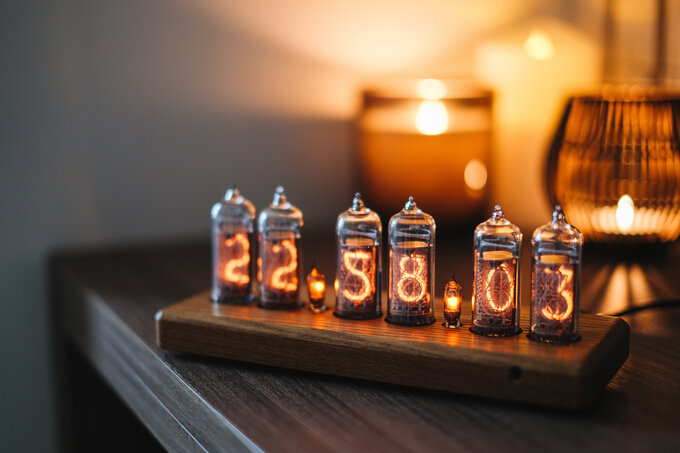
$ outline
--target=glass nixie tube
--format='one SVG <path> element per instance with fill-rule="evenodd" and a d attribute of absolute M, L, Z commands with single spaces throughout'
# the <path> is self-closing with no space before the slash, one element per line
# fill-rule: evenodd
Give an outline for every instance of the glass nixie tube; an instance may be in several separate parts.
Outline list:
<path fill-rule="evenodd" d="M 252 284 L 254 272 L 253 247 L 255 210 L 251 202 L 244 198 L 235 186 L 228 189 L 224 197 L 211 208 L 212 227 L 212 287 L 211 294 L 212 300 L 216 302 L 238 304 L 250 303 L 253 299 Z"/>
<path fill-rule="evenodd" d="M 521 332 L 519 325 L 519 278 L 521 243 L 522 235 L 519 228 L 505 219 L 500 206 L 496 204 L 491 218 L 477 226 L 474 233 L 474 262 L 475 270 L 472 301 L 472 325 L 470 329 L 473 333 L 489 336 L 512 336 Z"/>
<path fill-rule="evenodd" d="M 320 271 L 316 265 L 313 265 L 312 269 L 307 277 L 307 282 L 310 304 L 310 310 L 315 313 L 321 313 L 327 310 L 324 302 L 325 298 L 325 292 L 326 288 L 325 281 L 325 276 Z"/>
<path fill-rule="evenodd" d="M 335 282 L 336 300 L 334 315 L 341 318 L 354 319 L 373 319 L 381 316 L 381 244 L 382 228 L 379 216 L 364 205 L 360 195 L 356 193 L 351 208 L 339 215 L 336 226 L 337 250 L 337 270 Z"/>
<path fill-rule="evenodd" d="M 259 242 L 258 274 L 260 281 L 260 290 L 259 305 L 264 308 L 279 309 L 288 309 L 297 308 L 303 305 L 300 299 L 300 285 L 302 278 L 301 228 L 303 224 L 302 212 L 297 208 L 287 201 L 283 187 L 278 186 L 271 205 L 262 211 L 258 218 Z"/>
<path fill-rule="evenodd" d="M 433 218 L 419 209 L 411 196 L 403 209 L 390 219 L 388 231 L 389 245 L 389 279 L 387 312 L 386 321 L 393 324 L 412 326 L 428 325 L 434 322 L 434 289 L 435 223 Z"/>
<path fill-rule="evenodd" d="M 538 342 L 569 343 L 578 341 L 579 288 L 582 246 L 583 242 L 582 236 L 578 229 L 568 223 L 560 205 L 556 205 L 551 222 L 535 230 L 532 239 L 532 271 L 531 294 L 530 327 L 529 338 Z"/>
<path fill-rule="evenodd" d="M 442 326 L 449 328 L 457 328 L 463 326 L 460 322 L 462 297 L 462 288 L 453 274 L 450 280 L 445 287 L 443 300 L 445 321 Z"/>

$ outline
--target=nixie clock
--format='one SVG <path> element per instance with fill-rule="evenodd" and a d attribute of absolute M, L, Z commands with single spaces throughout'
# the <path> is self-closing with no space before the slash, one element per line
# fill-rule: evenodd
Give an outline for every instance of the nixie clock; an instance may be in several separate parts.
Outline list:
<path fill-rule="evenodd" d="M 532 239 L 532 273 L 530 327 L 529 338 L 539 342 L 569 343 L 578 341 L 579 289 L 581 258 L 583 240 L 580 231 L 567 222 L 560 205 L 556 205 L 551 222 L 535 230 Z"/>
<path fill-rule="evenodd" d="M 259 305 L 264 308 L 281 309 L 297 308 L 303 305 L 300 300 L 300 289 L 302 262 L 302 256 L 300 244 L 303 221 L 302 212 L 287 200 L 283 187 L 279 186 L 275 192 L 273 200 L 269 207 L 262 211 L 258 218 L 259 244 L 258 275 L 260 279 L 260 296 Z"/>
<path fill-rule="evenodd" d="M 385 320 L 389 323 L 410 326 L 422 326 L 434 323 L 434 274 L 435 222 L 433 218 L 418 208 L 411 196 L 404 208 L 390 219 L 388 231 L 389 245 L 389 277 L 387 315 Z"/>
<path fill-rule="evenodd" d="M 491 218 L 477 226 L 474 233 L 474 278 L 472 302 L 472 325 L 470 329 L 473 333 L 489 336 L 510 336 L 520 333 L 518 296 L 519 292 L 519 267 L 522 235 L 519 228 L 506 220 L 500 206 L 496 205 Z"/>
<path fill-rule="evenodd" d="M 360 194 L 356 193 L 350 208 L 339 215 L 336 226 L 337 251 L 336 296 L 334 314 L 340 318 L 355 319 L 370 319 L 382 316 L 381 305 L 381 242 L 382 228 L 379 216 L 364 205 Z"/>
<path fill-rule="evenodd" d="M 255 210 L 251 202 L 244 198 L 235 186 L 228 189 L 223 199 L 214 205 L 211 210 L 212 226 L 212 285 L 211 296 L 213 301 L 222 303 L 241 304 L 252 302 L 253 298 L 252 284 L 254 275 L 253 256 L 253 247 Z"/>

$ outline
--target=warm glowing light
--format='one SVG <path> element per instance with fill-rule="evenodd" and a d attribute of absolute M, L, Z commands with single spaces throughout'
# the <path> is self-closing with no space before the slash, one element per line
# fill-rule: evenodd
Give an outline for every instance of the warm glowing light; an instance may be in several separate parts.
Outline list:
<path fill-rule="evenodd" d="M 400 300 L 411 303 L 422 299 L 426 292 L 426 262 L 425 257 L 418 255 L 412 254 L 409 256 L 403 256 L 398 263 L 401 271 L 400 278 L 397 284 L 397 290 Z"/>
<path fill-rule="evenodd" d="M 276 255 L 286 250 L 288 254 L 288 263 L 278 267 L 272 272 L 271 279 L 271 286 L 277 289 L 287 291 L 297 291 L 297 278 L 295 274 L 297 267 L 297 249 L 291 240 L 283 240 L 280 245 L 276 243 L 272 248 L 272 253 Z M 284 278 L 288 274 L 293 274 L 288 278 Z"/>
<path fill-rule="evenodd" d="M 444 298 L 445 305 L 445 309 L 447 310 L 458 311 L 460 308 L 461 303 L 461 299 L 460 296 L 448 296 Z"/>
<path fill-rule="evenodd" d="M 336 297 L 337 297 L 339 290 L 339 282 L 337 278 L 337 276 L 334 281 L 334 290 Z"/>
<path fill-rule="evenodd" d="M 616 222 L 620 231 L 624 232 L 628 232 L 631 230 L 635 216 L 635 207 L 634 202 L 630 196 L 625 194 L 618 201 L 616 212 Z"/>
<path fill-rule="evenodd" d="M 553 288 L 557 287 L 557 292 L 562 298 L 566 305 L 565 310 L 559 310 L 555 301 L 543 301 L 539 300 L 539 304 L 545 304 L 541 311 L 542 315 L 548 320 L 561 321 L 567 319 L 571 316 L 573 309 L 573 270 L 565 268 L 565 266 L 561 266 L 554 271 L 547 267 L 543 270 L 543 276 L 539 277 L 545 281 L 539 284 L 545 288 Z M 552 291 L 543 291 L 537 296 L 540 298 L 551 297 Z"/>
<path fill-rule="evenodd" d="M 343 297 L 353 302 L 358 303 L 363 301 L 370 296 L 372 287 L 370 278 L 362 269 L 366 268 L 371 269 L 371 263 L 372 255 L 366 251 L 357 250 L 355 251 L 347 251 L 343 252 L 343 263 L 349 273 L 345 278 L 343 285 L 343 289 L 342 293 Z M 348 280 L 352 276 L 359 279 L 360 285 L 350 285 Z"/>
<path fill-rule="evenodd" d="M 307 278 L 310 299 L 315 300 L 319 300 L 324 298 L 325 292 L 325 276 L 320 272 L 316 266 L 314 266 L 311 271 Z"/>
<path fill-rule="evenodd" d="M 482 190 L 486 186 L 488 176 L 486 167 L 480 160 L 474 159 L 469 161 L 464 170 L 464 181 L 467 187 L 476 191 Z"/>
<path fill-rule="evenodd" d="M 424 135 L 438 135 L 444 133 L 448 127 L 448 113 L 445 105 L 442 101 L 436 100 L 425 100 L 420 105 L 417 112 L 415 123 L 417 130 Z"/>
<path fill-rule="evenodd" d="M 531 58 L 535 60 L 549 60 L 554 56 L 555 50 L 553 42 L 549 35 L 539 30 L 533 30 L 525 41 L 524 46 L 525 53 Z"/>
<path fill-rule="evenodd" d="M 487 300 L 491 309 L 497 312 L 503 312 L 509 308 L 513 303 L 514 289 L 514 279 L 507 263 L 502 263 L 501 265 L 490 270 L 487 275 L 486 284 Z"/>
<path fill-rule="evenodd" d="M 227 261 L 224 266 L 223 276 L 225 281 L 244 285 L 249 283 L 250 279 L 247 266 L 250 262 L 250 244 L 246 234 L 238 233 L 231 238 L 225 239 L 224 244 L 225 248 L 230 252 L 227 254 L 232 256 L 236 255 L 237 257 Z M 235 251 L 240 245 L 240 257 Z"/>
<path fill-rule="evenodd" d="M 424 99 L 431 100 L 436 100 L 441 99 L 446 96 L 447 92 L 446 87 L 444 83 L 438 80 L 434 79 L 423 79 L 418 82 L 416 88 L 418 95 Z"/>

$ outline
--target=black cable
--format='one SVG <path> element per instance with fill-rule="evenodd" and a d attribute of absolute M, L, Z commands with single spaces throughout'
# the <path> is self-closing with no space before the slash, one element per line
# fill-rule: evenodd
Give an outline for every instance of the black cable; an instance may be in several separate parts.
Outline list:
<path fill-rule="evenodd" d="M 630 314 L 650 309 L 663 308 L 669 308 L 677 306 L 680 306 L 680 298 L 675 298 L 673 299 L 658 299 L 644 305 L 631 307 L 619 312 L 611 315 L 614 316 L 621 316 Z"/>

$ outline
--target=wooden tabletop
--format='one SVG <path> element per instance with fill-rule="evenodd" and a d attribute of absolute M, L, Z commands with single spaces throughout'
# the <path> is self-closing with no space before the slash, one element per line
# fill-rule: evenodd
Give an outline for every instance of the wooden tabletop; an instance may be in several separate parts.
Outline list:
<path fill-rule="evenodd" d="M 159 309 L 209 288 L 209 251 L 207 243 L 60 253 L 51 260 L 56 327 L 78 347 L 93 366 L 166 449 L 177 451 L 373 451 L 443 451 L 457 449 L 492 451 L 512 449 L 585 450 L 680 450 L 680 308 L 668 307 L 637 311 L 623 317 L 631 326 L 630 358 L 609 384 L 602 399 L 591 409 L 584 412 L 568 412 L 446 393 L 294 371 L 163 351 L 156 346 L 154 316 Z M 438 249 L 438 288 L 452 269 L 465 281 L 471 277 L 471 253 L 468 247 L 443 246 Z M 332 273 L 332 253 L 309 253 L 328 243 L 327 238 L 305 248 L 306 259 L 314 259 L 328 273 Z M 611 281 L 596 274 L 592 258 L 590 271 L 583 274 L 586 298 L 600 293 L 588 285 L 607 286 Z M 656 272 L 663 295 L 672 294 L 676 285 Z M 595 300 L 584 300 L 584 308 L 601 306 L 604 295 Z M 665 258 L 677 271 L 680 266 L 674 251 Z M 641 303 L 636 300 L 619 302 L 622 306 Z M 625 288 L 629 295 L 641 289 Z M 612 310 L 617 302 L 607 301 Z"/>

